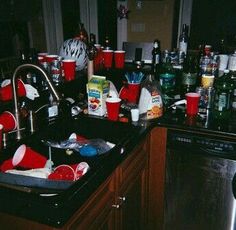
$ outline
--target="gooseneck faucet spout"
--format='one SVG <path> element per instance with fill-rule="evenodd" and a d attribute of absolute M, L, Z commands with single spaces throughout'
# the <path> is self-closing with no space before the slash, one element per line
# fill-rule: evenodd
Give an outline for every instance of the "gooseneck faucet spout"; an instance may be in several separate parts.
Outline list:
<path fill-rule="evenodd" d="M 19 71 L 21 71 L 25 69 L 35 69 L 39 71 L 44 78 L 45 81 L 47 82 L 49 90 L 50 90 L 53 97 L 55 101 L 59 102 L 61 99 L 61 97 L 59 93 L 58 93 L 49 76 L 45 70 L 39 66 L 34 64 L 22 64 L 16 68 L 13 74 L 12 81 L 13 98 L 14 106 L 14 111 L 17 125 L 16 132 L 16 139 L 19 140 L 22 138 L 21 133 L 21 124 L 19 108 L 18 102 L 17 89 L 17 80 Z"/>

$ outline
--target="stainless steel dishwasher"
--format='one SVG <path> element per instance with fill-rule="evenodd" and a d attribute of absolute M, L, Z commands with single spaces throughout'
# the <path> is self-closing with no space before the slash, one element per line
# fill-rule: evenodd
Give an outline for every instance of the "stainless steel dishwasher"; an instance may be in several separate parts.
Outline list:
<path fill-rule="evenodd" d="M 235 218 L 236 202 L 234 195 L 236 192 L 236 179 L 234 179 L 236 171 L 236 140 L 219 137 L 212 135 L 208 135 L 201 133 L 192 133 L 184 131 L 177 131 L 169 130 L 168 133 L 166 166 L 165 197 L 165 207 L 164 214 L 165 230 L 236 230 Z"/>

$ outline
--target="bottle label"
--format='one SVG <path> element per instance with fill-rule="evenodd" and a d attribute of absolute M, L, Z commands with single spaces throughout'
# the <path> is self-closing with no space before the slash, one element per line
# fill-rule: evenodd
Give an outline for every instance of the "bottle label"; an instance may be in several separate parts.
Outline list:
<path fill-rule="evenodd" d="M 151 100 L 148 106 L 147 113 L 147 119 L 152 119 L 160 117 L 163 115 L 163 104 L 161 95 L 156 91 L 153 91 L 151 94 Z"/>
<path fill-rule="evenodd" d="M 154 57 L 154 64 L 159 64 L 160 62 L 160 55 L 158 54 L 157 53 Z"/>
<path fill-rule="evenodd" d="M 191 86 L 196 84 L 197 77 L 197 73 L 183 73 L 182 78 L 182 85 L 187 85 Z"/>
<path fill-rule="evenodd" d="M 181 41 L 179 44 L 179 48 L 180 52 L 184 52 L 186 55 L 187 51 L 187 42 Z"/>
<path fill-rule="evenodd" d="M 229 95 L 228 97 L 226 93 L 222 93 L 218 95 L 218 100 L 216 100 L 216 107 L 217 111 L 219 111 L 228 110 L 229 108 L 229 98 L 230 100 Z"/>

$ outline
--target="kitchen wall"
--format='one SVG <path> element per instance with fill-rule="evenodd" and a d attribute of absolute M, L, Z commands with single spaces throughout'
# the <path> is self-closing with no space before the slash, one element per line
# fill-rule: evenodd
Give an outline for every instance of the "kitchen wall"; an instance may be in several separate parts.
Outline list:
<path fill-rule="evenodd" d="M 141 5 L 141 9 L 137 9 L 137 0 L 128 0 L 128 9 L 130 10 L 129 17 L 127 21 L 127 40 L 130 42 L 153 42 L 154 39 L 158 38 L 161 42 L 161 50 L 167 49 L 171 49 L 172 41 L 173 26 L 174 10 L 175 0 L 167 0 L 151 1 L 143 0 Z"/>

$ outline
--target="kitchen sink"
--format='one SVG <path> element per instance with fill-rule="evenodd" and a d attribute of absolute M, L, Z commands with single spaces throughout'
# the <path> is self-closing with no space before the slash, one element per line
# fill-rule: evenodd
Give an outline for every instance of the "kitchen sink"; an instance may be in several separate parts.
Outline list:
<path fill-rule="evenodd" d="M 2 154 L 0 160 L 2 161 L 13 156 L 19 145 L 24 144 L 30 147 L 48 158 L 49 158 L 49 151 L 55 167 L 62 164 L 66 164 L 70 165 L 86 161 L 90 167 L 89 171 L 80 179 L 88 177 L 102 165 L 102 162 L 108 161 L 111 159 L 111 155 L 119 158 L 121 154 L 125 154 L 127 144 L 136 136 L 134 135 L 139 133 L 141 127 L 135 126 L 129 123 L 114 122 L 103 118 L 81 115 L 70 119 L 56 120 L 52 122 L 47 126 L 31 135 L 30 137 L 22 140 L 9 148 L 4 150 L 5 154 Z M 51 180 L 13 174 L 7 173 L 0 173 L 0 186 L 9 187 L 28 192 L 31 192 L 31 188 L 38 189 L 66 190 L 67 189 L 79 181 L 65 181 Z M 90 157 L 81 156 L 78 151 L 49 147 L 47 142 L 60 143 L 68 139 L 72 133 L 74 133 L 89 140 L 94 139 L 101 139 L 107 142 L 114 144 L 115 146 L 103 154 Z"/>

